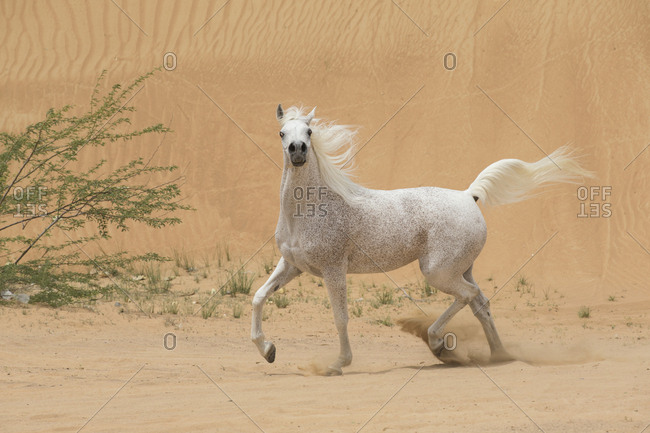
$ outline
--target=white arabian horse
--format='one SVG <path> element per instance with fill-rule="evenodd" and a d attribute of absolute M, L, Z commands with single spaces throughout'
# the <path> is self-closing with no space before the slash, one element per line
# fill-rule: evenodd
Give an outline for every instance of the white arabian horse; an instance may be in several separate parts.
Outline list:
<path fill-rule="evenodd" d="M 451 306 L 429 327 L 425 340 L 433 354 L 440 359 L 444 350 L 443 331 L 450 319 L 468 304 L 482 325 L 494 359 L 508 359 L 495 326 L 487 299 L 472 276 L 472 267 L 486 240 L 486 225 L 477 201 L 490 205 L 513 203 L 527 198 L 535 187 L 556 182 L 574 182 L 590 173 L 581 168 L 565 147 L 534 163 L 511 159 L 500 160 L 487 167 L 465 191 L 432 187 L 386 190 L 367 189 L 353 182 L 350 177 L 348 161 L 352 157 L 354 129 L 314 119 L 315 109 L 308 114 L 294 106 L 285 111 L 279 105 L 277 111 L 284 158 L 280 197 L 281 204 L 275 237 L 282 256 L 272 274 L 256 293 L 253 302 L 251 338 L 264 358 L 271 363 L 275 361 L 276 349 L 272 342 L 266 341 L 262 328 L 262 308 L 272 294 L 304 271 L 324 279 L 340 340 L 340 356 L 328 369 L 328 374 L 342 374 L 342 367 L 350 365 L 352 356 L 347 329 L 348 320 L 346 274 L 387 272 L 418 260 L 421 271 L 430 285 L 455 298 Z"/>

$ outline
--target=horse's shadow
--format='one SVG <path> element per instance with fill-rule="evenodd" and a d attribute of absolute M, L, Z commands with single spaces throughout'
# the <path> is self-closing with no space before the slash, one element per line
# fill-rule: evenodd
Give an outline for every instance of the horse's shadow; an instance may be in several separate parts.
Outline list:
<path fill-rule="evenodd" d="M 439 363 L 428 365 L 409 365 L 397 366 L 374 371 L 360 370 L 345 371 L 342 376 L 380 375 L 382 375 L 402 370 L 414 370 L 418 372 L 422 370 L 431 371 L 442 371 L 452 369 L 475 368 L 477 367 L 482 368 L 488 366 L 497 366 L 509 364 L 518 361 L 517 358 L 503 361 L 494 361 L 467 363 Z M 287 372 L 279 373 L 266 373 L 266 375 L 271 377 L 294 376 L 306 377 L 313 376 L 329 376 L 326 374 L 320 374 L 308 371 L 306 368 L 304 371 Z"/>
<path fill-rule="evenodd" d="M 417 366 L 411 365 L 394 367 L 376 371 L 353 371 L 344 373 L 344 375 L 359 375 L 366 374 L 370 375 L 381 374 L 385 374 L 400 370 L 414 370 L 418 371 L 423 370 L 432 371 L 456 369 L 471 368 L 491 366 L 497 366 L 509 364 L 518 361 L 517 359 L 509 359 L 511 360 L 499 361 L 494 361 L 467 363 L 439 363 L 422 366 Z"/>

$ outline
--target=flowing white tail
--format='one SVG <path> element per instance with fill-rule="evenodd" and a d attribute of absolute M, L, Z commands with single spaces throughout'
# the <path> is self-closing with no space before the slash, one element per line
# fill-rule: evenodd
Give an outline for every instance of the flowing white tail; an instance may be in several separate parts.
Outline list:
<path fill-rule="evenodd" d="M 481 172 L 467 190 L 475 198 L 488 205 L 499 205 L 517 202 L 531 197 L 533 190 L 544 185 L 558 183 L 576 183 L 583 178 L 593 177 L 592 173 L 580 166 L 568 147 L 564 146 L 558 149 L 548 156 L 534 163 L 530 163 L 515 159 L 506 159 L 495 162 Z"/>

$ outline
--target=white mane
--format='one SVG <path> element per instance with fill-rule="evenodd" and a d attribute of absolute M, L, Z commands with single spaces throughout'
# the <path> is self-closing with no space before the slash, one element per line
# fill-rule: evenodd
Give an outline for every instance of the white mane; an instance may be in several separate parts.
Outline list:
<path fill-rule="evenodd" d="M 345 125 L 338 125 L 332 122 L 327 122 L 314 118 L 310 124 L 312 130 L 311 143 L 317 159 L 321 177 L 326 186 L 339 195 L 348 203 L 355 201 L 363 188 L 354 182 L 351 178 L 354 167 L 350 160 L 354 155 L 353 143 L 357 132 L 353 127 Z M 301 107 L 292 106 L 286 110 L 281 121 L 281 126 L 288 121 L 306 117 L 308 113 Z"/>

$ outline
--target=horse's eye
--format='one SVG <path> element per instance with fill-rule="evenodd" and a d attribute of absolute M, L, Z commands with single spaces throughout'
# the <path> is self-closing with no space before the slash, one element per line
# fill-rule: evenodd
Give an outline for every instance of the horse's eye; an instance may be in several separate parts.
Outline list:
<path fill-rule="evenodd" d="M 281 138 L 284 137 L 284 133 L 281 131 L 280 130 L 279 134 Z"/>
<path fill-rule="evenodd" d="M 310 137 L 312 134 L 312 130 L 310 129 L 309 128 L 307 132 Z"/>

